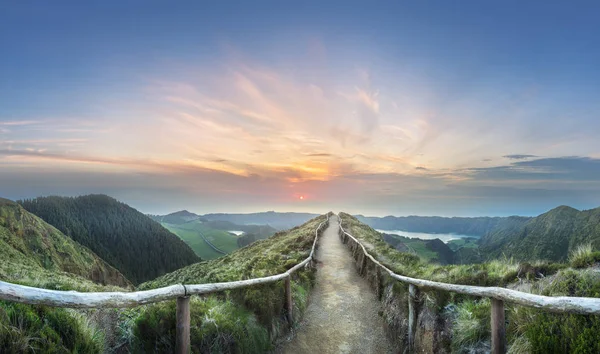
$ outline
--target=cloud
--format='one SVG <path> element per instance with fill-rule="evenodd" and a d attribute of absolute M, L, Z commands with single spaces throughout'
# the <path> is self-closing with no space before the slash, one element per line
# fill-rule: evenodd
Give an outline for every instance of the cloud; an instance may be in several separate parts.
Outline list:
<path fill-rule="evenodd" d="M 40 123 L 40 121 L 32 120 L 22 120 L 4 121 L 0 120 L 0 126 L 23 126 L 32 125 Z"/>
<path fill-rule="evenodd" d="M 512 155 L 505 155 L 502 157 L 514 160 L 521 160 L 525 159 L 539 157 L 535 155 L 521 154 L 514 154 Z"/>
<path fill-rule="evenodd" d="M 16 185 L 23 194 L 105 192 L 158 206 L 167 198 L 174 208 L 179 199 L 190 205 L 238 206 L 237 202 L 267 205 L 292 205 L 287 196 L 300 192 L 328 210 L 337 206 L 346 211 L 348 205 L 388 213 L 468 212 L 468 207 L 479 212 L 478 204 L 500 213 L 495 203 L 502 201 L 504 210 L 529 203 L 533 209 L 562 198 L 567 201 L 588 200 L 599 191 L 600 165 L 595 157 L 600 152 L 594 134 L 574 132 L 570 119 L 540 121 L 549 108 L 535 97 L 513 102 L 523 88 L 504 87 L 500 90 L 471 90 L 458 87 L 449 94 L 446 87 L 437 87 L 434 81 L 398 67 L 393 78 L 381 70 L 349 70 L 336 62 L 335 54 L 320 43 L 319 53 L 327 54 L 327 63 L 316 61 L 306 65 L 298 61 L 259 62 L 240 56 L 221 60 L 222 65 L 184 65 L 174 70 L 153 72 L 139 87 L 131 88 L 131 97 L 143 97 L 139 102 L 111 102 L 103 116 L 75 120 L 87 112 L 69 112 L 69 119 L 46 119 L 0 120 L 0 178 L 6 194 Z M 552 157 L 523 154 L 504 155 L 508 148 Z M 588 132 L 593 132 L 596 123 L 590 119 Z M 73 177 L 61 179 L 66 170 Z"/>
<path fill-rule="evenodd" d="M 334 155 L 327 153 L 309 153 L 311 154 L 307 154 L 306 156 L 315 157 L 330 157 Z"/>
<path fill-rule="evenodd" d="M 468 175 L 475 181 L 495 181 L 500 183 L 507 182 L 521 181 L 527 183 L 560 182 L 567 183 L 587 181 L 600 183 L 600 159 L 588 157 L 573 156 L 567 157 L 545 158 L 514 162 L 509 165 L 491 167 L 487 168 L 469 168 L 462 171 Z"/>

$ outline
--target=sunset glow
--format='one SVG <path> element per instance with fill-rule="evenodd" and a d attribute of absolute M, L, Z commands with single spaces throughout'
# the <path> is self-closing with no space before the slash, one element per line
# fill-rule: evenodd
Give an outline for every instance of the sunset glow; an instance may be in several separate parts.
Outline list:
<path fill-rule="evenodd" d="M 51 194 L 74 195 L 105 192 L 146 212 L 161 213 L 184 208 L 198 212 L 278 210 L 325 212 L 337 208 L 369 214 L 480 215 L 535 214 L 561 203 L 581 208 L 592 207 L 600 200 L 600 145 L 598 141 L 600 101 L 600 49 L 596 44 L 598 32 L 588 29 L 596 20 L 592 15 L 575 18 L 569 9 L 549 9 L 520 3 L 521 12 L 489 11 L 474 7 L 468 17 L 490 21 L 464 21 L 451 4 L 357 5 L 340 14 L 337 6 L 324 5 L 291 10 L 249 2 L 221 21 L 214 21 L 214 13 L 230 13 L 220 3 L 190 5 L 194 10 L 148 5 L 143 14 L 123 9 L 123 17 L 113 21 L 111 6 L 99 4 L 96 12 L 48 4 L 34 12 L 15 2 L 0 15 L 1 46 L 11 57 L 0 56 L 0 184 L 3 197 L 17 199 Z M 80 31 L 59 31 L 64 22 L 79 24 Z M 570 29 L 557 28 L 553 19 L 557 12 Z M 538 55 L 518 55 L 531 46 L 527 53 L 544 53 L 543 63 Z"/>

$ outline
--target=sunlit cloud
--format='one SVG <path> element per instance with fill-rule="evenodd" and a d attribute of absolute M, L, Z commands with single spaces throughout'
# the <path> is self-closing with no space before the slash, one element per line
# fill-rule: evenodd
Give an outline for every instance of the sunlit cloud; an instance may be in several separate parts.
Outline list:
<path fill-rule="evenodd" d="M 78 119 L 76 113 L 64 118 L 0 120 L 0 180 L 14 187 L 14 197 L 29 197 L 47 193 L 113 192 L 143 203 L 142 191 L 157 190 L 160 196 L 178 196 L 190 209 L 206 200 L 223 210 L 236 202 L 284 208 L 330 208 L 347 205 L 362 205 L 376 213 L 425 213 L 428 207 L 441 213 L 473 210 L 472 201 L 493 198 L 517 198 L 519 192 L 546 200 L 580 197 L 585 194 L 573 185 L 579 183 L 589 191 L 588 199 L 600 194 L 597 160 L 589 157 L 598 152 L 583 148 L 583 142 L 593 146 L 596 137 L 576 131 L 566 123 L 549 120 L 540 125 L 542 113 L 546 114 L 543 88 L 514 88 L 508 93 L 468 90 L 459 99 L 449 99 L 434 86 L 435 80 L 417 77 L 400 67 L 393 73 L 404 80 L 387 77 L 376 69 L 356 69 L 334 73 L 326 61 L 334 57 L 320 41 L 316 40 L 307 47 L 320 59 L 308 67 L 290 60 L 287 66 L 245 58 L 241 55 L 224 56 L 221 65 L 207 67 L 186 63 L 170 62 L 188 75 L 170 75 L 159 70 L 148 75 L 131 90 L 140 97 L 140 102 L 116 101 L 110 110 Z M 49 179 L 18 178 L 35 168 L 42 169 Z M 60 178 L 61 170 L 88 180 L 69 177 L 71 189 Z M 159 206 L 161 198 L 155 197 L 150 204 Z M 40 184 L 28 190 L 26 183 Z M 432 200 L 444 201 L 433 207 Z M 538 156 L 560 156 L 555 159 Z"/>

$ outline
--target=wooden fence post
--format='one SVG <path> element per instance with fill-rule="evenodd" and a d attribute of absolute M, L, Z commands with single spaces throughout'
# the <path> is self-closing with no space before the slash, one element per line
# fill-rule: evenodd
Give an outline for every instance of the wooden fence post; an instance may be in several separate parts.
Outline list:
<path fill-rule="evenodd" d="M 360 269 L 359 273 L 361 276 L 365 274 L 367 265 L 367 256 L 363 253 L 362 259 L 360 267 Z"/>
<path fill-rule="evenodd" d="M 505 354 L 507 349 L 506 346 L 506 341 L 505 320 L 504 301 L 491 298 L 491 330 L 492 334 L 491 351 L 492 354 Z"/>
<path fill-rule="evenodd" d="M 409 283 L 409 289 L 408 304 L 409 310 L 408 331 L 408 335 L 409 353 L 415 353 L 415 338 L 417 326 L 417 298 L 419 294 L 419 289 L 415 286 Z"/>
<path fill-rule="evenodd" d="M 291 279 L 291 275 L 287 275 L 289 276 L 285 278 L 285 307 L 287 314 L 287 319 L 290 326 L 293 326 L 293 304 L 292 300 Z"/>
<path fill-rule="evenodd" d="M 177 325 L 176 330 L 176 354 L 188 354 L 190 351 L 190 296 L 177 297 L 176 321 Z"/>

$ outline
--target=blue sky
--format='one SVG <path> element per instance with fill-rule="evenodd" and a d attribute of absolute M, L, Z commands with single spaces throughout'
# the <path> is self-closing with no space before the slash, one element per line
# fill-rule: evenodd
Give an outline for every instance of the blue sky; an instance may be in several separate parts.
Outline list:
<path fill-rule="evenodd" d="M 184 208 L 199 212 L 275 210 L 344 211 L 378 215 L 486 215 L 537 214 L 563 203 L 582 209 L 600 206 L 600 145 L 596 137 L 600 129 L 600 52 L 597 2 L 506 2 L 491 4 L 476 1 L 446 2 L 313 2 L 289 3 L 278 1 L 234 2 L 105 2 L 98 3 L 33 1 L 0 3 L 0 195 L 12 199 L 57 194 L 107 193 L 145 212 L 161 213 Z"/>

